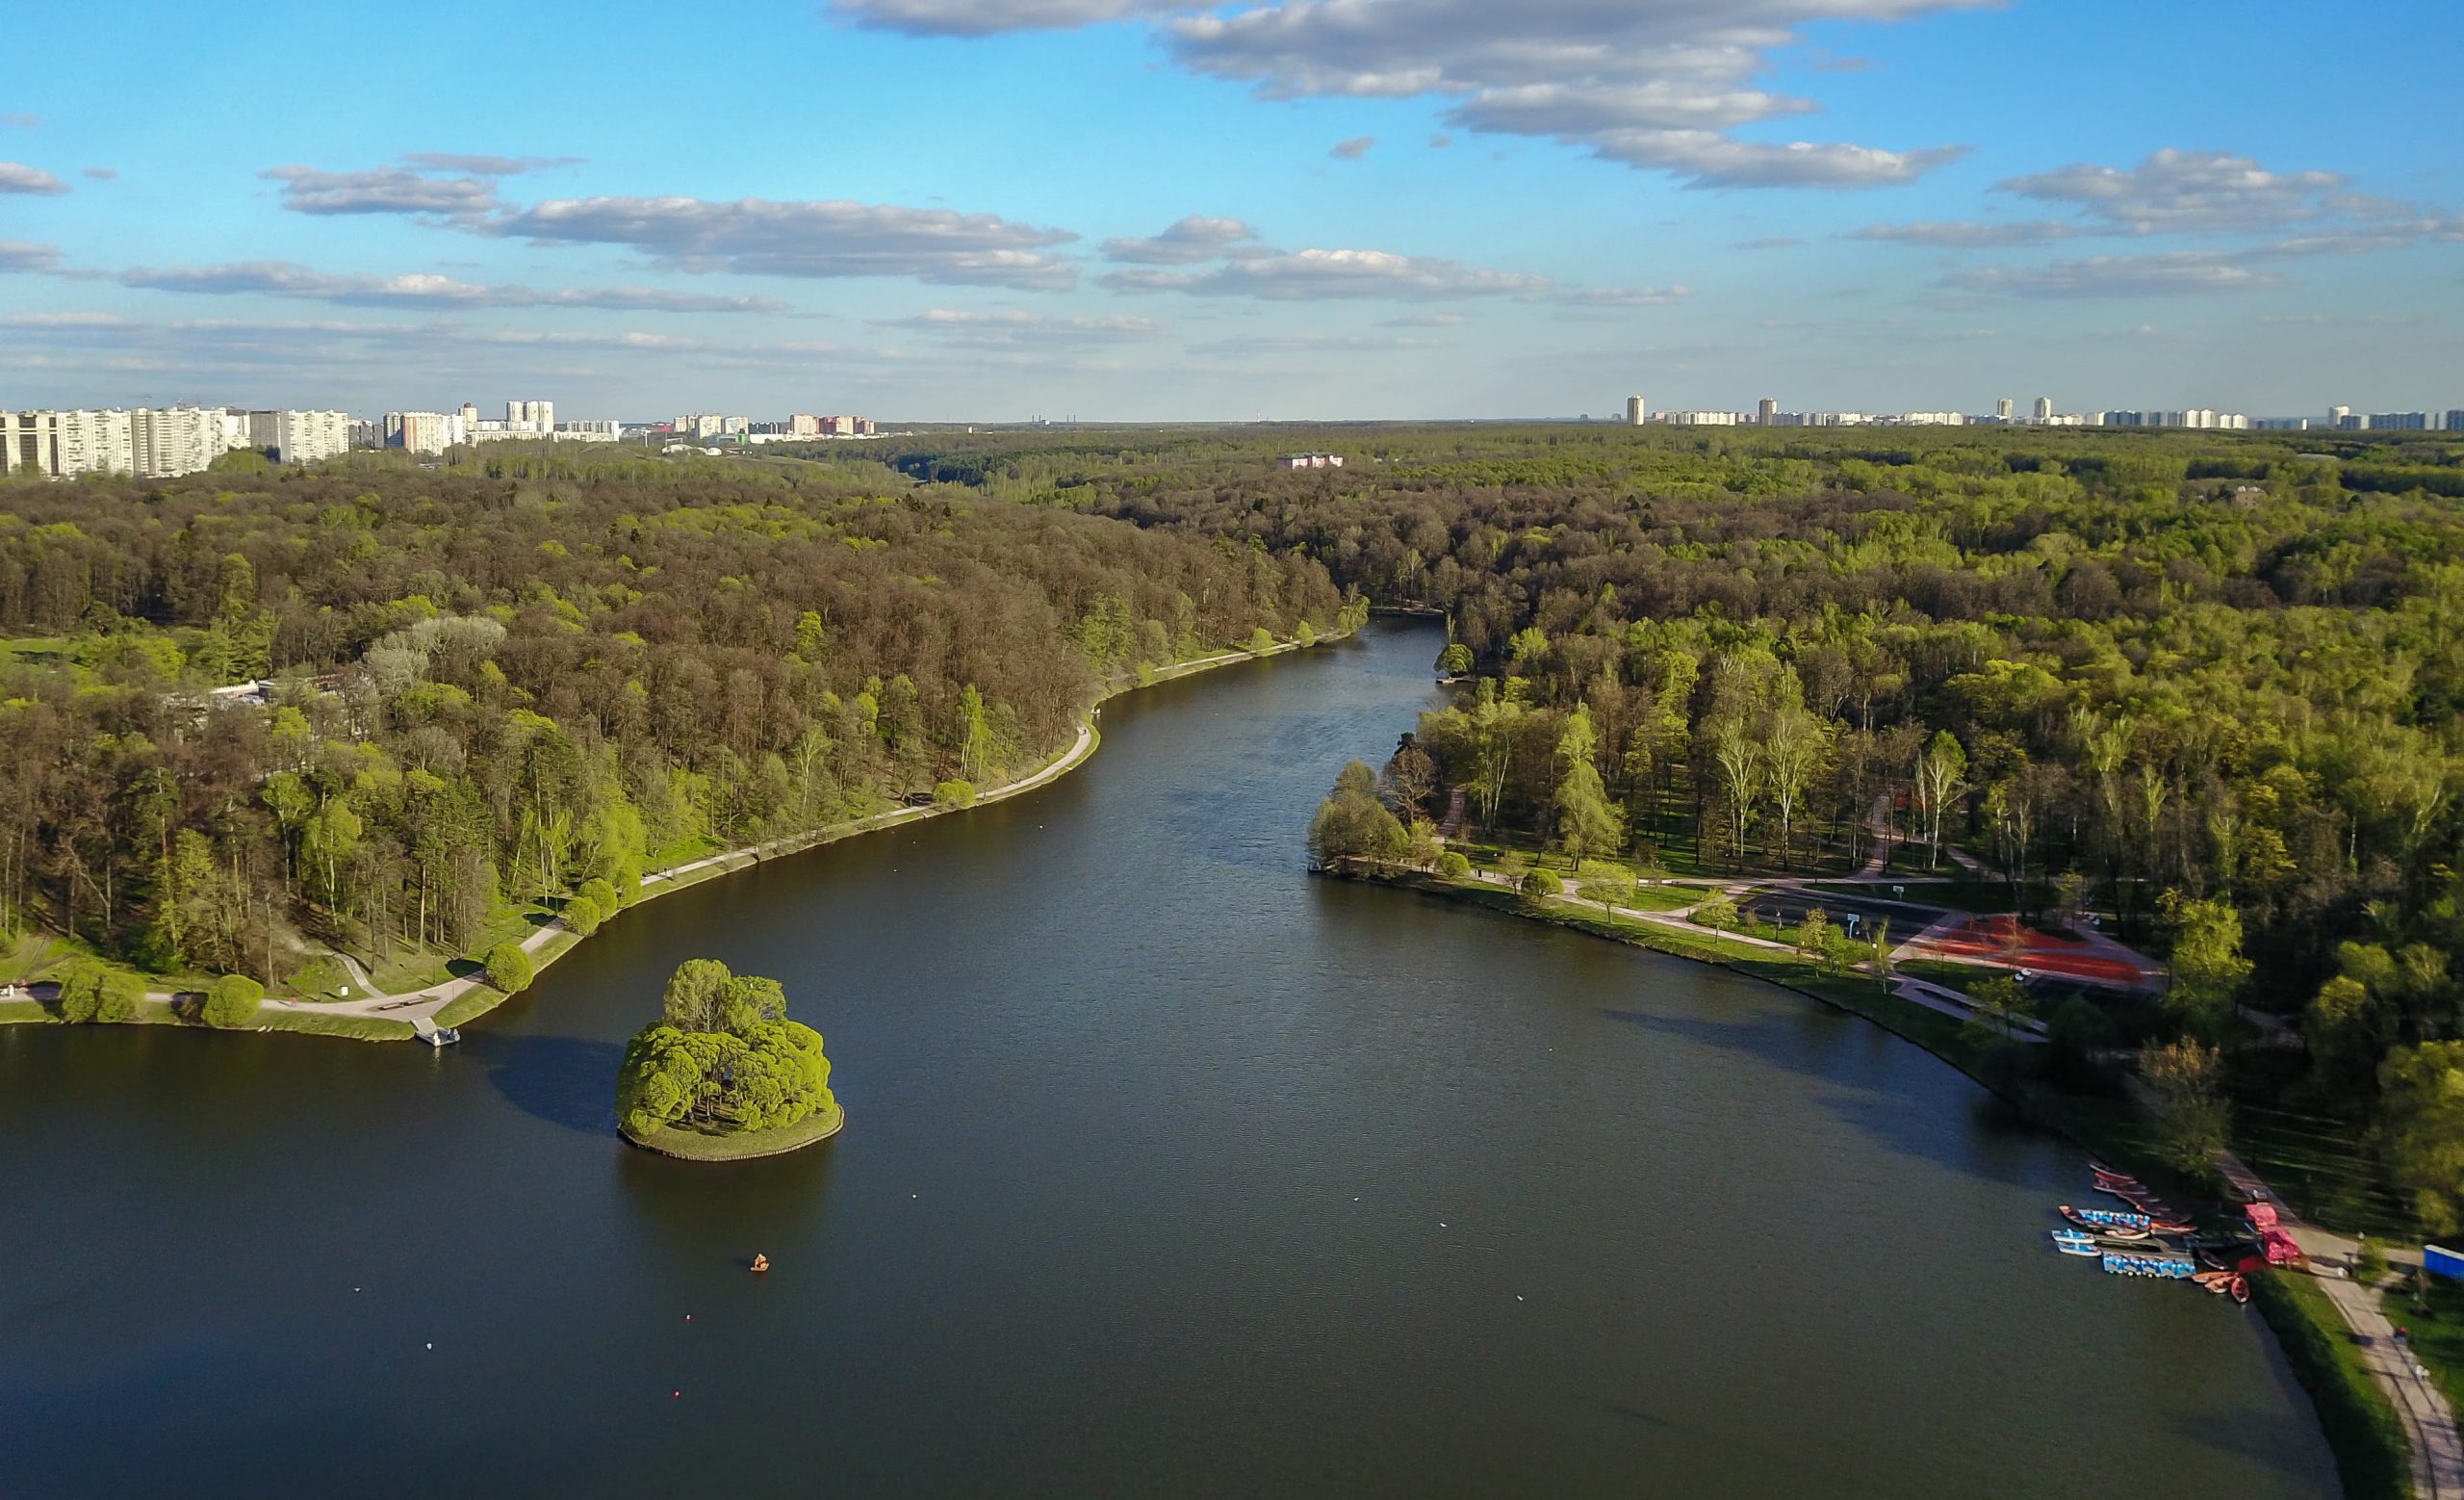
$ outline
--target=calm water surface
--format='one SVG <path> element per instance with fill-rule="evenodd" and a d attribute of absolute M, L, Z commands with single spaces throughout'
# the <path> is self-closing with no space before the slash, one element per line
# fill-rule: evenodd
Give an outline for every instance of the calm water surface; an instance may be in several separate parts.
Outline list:
<path fill-rule="evenodd" d="M 1343 757 L 1381 759 L 1428 695 L 1429 632 L 1379 626 L 1362 640 L 1143 692 L 1108 708 L 1102 754 L 1035 796 L 771 865 L 629 913 L 451 1050 L 161 1031 L 0 1027 L 0 1496 L 305 1494 L 2063 1496 L 2106 1491 L 2274 1497 L 2334 1492 L 2318 1427 L 2252 1315 L 2180 1287 L 2124 1283 L 2049 1251 L 2050 1204 L 2086 1191 L 2078 1153 L 2014 1122 L 1956 1073 L 1871 1025 L 1744 979 L 1427 898 L 1302 877 L 1299 834 Z M 829 1146 L 733 1168 L 670 1163 L 622 1147 L 607 1103 L 622 1040 L 648 1016 L 673 965 L 702 954 L 783 979 L 799 1015 L 826 1032 L 850 1125 Z"/>

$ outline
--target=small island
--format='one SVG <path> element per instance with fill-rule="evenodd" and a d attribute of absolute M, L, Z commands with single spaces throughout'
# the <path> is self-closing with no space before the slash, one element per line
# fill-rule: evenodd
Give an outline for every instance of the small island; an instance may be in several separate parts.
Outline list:
<path fill-rule="evenodd" d="M 629 1043 L 616 1085 L 619 1130 L 633 1145 L 666 1155 L 700 1161 L 740 1160 L 783 1153 L 830 1137 L 843 1125 L 843 1113 L 828 1086 L 831 1068 L 820 1033 L 788 1019 L 784 991 L 774 978 L 733 974 L 719 961 L 699 958 L 680 965 L 666 986 L 661 1018 L 641 1029 Z"/>

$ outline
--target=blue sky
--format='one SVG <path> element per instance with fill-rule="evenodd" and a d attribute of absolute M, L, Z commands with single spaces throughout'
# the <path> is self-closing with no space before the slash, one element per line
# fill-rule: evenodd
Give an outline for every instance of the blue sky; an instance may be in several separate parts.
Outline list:
<path fill-rule="evenodd" d="M 89 5 L 15 0 L 13 30 L 57 49 L 0 82 L 0 406 L 184 401 L 425 409 L 545 395 L 572 417 L 853 410 L 896 420 L 1366 418 L 1604 414 L 1638 391 L 1657 406 L 1980 410 L 2046 393 L 2063 408 L 2210 406 L 2266 414 L 2464 406 L 2464 113 L 2440 59 L 2452 0 L 2403 0 L 2323 24 L 2315 6 L 2254 0 L 2232 10 L 2081 0 L 1245 0 L 1205 10 L 1143 0 L 828 0 L 728 6 L 723 21 L 680 25 L 674 5 L 436 5 L 384 20 L 333 5 L 258 4 L 244 16 L 131 0 L 97 26 Z"/>

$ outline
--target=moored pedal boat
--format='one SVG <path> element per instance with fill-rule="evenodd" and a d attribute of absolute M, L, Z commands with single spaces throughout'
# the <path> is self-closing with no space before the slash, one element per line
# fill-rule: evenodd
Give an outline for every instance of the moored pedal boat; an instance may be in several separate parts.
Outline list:
<path fill-rule="evenodd" d="M 2064 1217 L 2081 1228 L 2095 1230 L 2116 1228 L 2149 1229 L 2151 1223 L 2150 1216 L 2141 1212 L 2089 1208 L 2078 1208 L 2063 1203 L 2057 1209 Z"/>
<path fill-rule="evenodd" d="M 2059 1252 L 2066 1255 L 2087 1256 L 2092 1257 L 2100 1254 L 2094 1236 L 2073 1229 L 2057 1229 L 2049 1232 Z"/>

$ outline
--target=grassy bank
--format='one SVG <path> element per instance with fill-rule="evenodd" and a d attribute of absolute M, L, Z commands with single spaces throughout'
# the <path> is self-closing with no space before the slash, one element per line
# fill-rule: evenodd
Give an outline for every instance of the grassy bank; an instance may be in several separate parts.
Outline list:
<path fill-rule="evenodd" d="M 655 1153 L 680 1159 L 706 1162 L 750 1160 L 786 1153 L 834 1136 L 844 1126 L 844 1110 L 834 1102 L 830 1108 L 783 1129 L 716 1133 L 662 1127 L 644 1136 L 620 1126 L 620 1133 L 631 1144 Z"/>
<path fill-rule="evenodd" d="M 807 852 L 840 841 L 974 807 L 986 806 L 1040 787 L 1086 763 L 1101 745 L 1101 735 L 1089 723 L 1084 747 L 1075 745 L 1052 762 L 1011 786 L 987 792 L 965 806 L 900 807 L 775 841 L 685 862 L 694 867 L 650 874 L 629 911 L 658 897 L 773 860 Z M 1278 642 L 1262 651 L 1235 650 L 1140 673 L 1135 681 L 1123 681 L 1099 696 L 1098 704 L 1131 691 L 1220 667 L 1310 648 L 1295 640 Z M 480 982 L 440 1009 L 433 1020 L 438 1026 L 457 1026 L 484 1015 L 512 997 Z M 531 955 L 535 974 L 585 940 L 564 932 Z M 1322 645 L 1348 637 L 1348 632 L 1320 634 L 1309 645 Z"/>
<path fill-rule="evenodd" d="M 2288 1271 L 2267 1271 L 2252 1279 L 2256 1302 L 2285 1353 L 2290 1366 L 2315 1404 L 2348 1500 L 2408 1500 L 2415 1493 L 2410 1480 L 2409 1442 L 2400 1416 L 2360 1358 L 2342 1317 L 2307 1273 Z"/>

